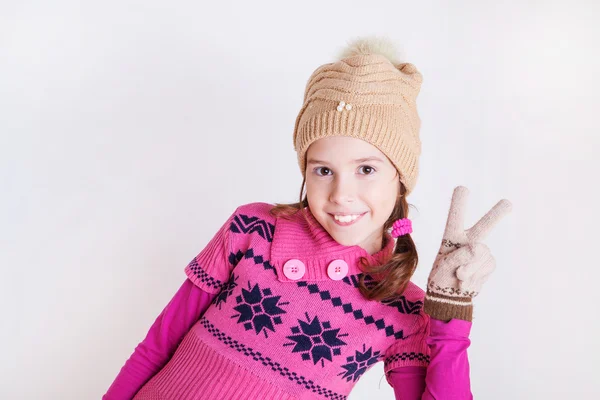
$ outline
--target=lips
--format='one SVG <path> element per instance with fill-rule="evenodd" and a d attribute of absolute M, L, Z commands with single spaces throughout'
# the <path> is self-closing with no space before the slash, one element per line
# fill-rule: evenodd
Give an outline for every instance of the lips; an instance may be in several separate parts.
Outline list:
<path fill-rule="evenodd" d="M 353 212 L 336 212 L 334 213 L 328 213 L 331 215 L 343 216 L 352 215 L 361 215 L 365 213 Z"/>

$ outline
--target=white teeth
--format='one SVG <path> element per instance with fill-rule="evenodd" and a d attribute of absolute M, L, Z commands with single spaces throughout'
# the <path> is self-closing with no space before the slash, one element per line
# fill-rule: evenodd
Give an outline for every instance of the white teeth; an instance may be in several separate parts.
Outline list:
<path fill-rule="evenodd" d="M 343 215 L 345 216 L 334 215 L 334 218 L 339 221 L 342 222 L 348 222 L 356 220 L 360 215 Z"/>

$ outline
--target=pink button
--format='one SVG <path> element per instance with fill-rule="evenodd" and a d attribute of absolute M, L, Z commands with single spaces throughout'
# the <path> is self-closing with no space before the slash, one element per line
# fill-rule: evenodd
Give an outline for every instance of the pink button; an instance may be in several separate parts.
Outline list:
<path fill-rule="evenodd" d="M 348 264 L 344 260 L 338 259 L 333 261 L 328 265 L 327 272 L 328 276 L 333 280 L 341 280 L 347 275 L 348 271 Z"/>
<path fill-rule="evenodd" d="M 297 259 L 290 259 L 284 264 L 283 269 L 284 275 L 288 278 L 292 280 L 297 280 L 303 277 L 305 273 L 306 268 L 304 263 Z"/>

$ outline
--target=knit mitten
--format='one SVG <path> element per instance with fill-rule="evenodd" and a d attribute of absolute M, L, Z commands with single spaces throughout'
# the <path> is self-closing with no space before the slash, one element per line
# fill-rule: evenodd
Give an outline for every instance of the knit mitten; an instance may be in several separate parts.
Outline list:
<path fill-rule="evenodd" d="M 467 198 L 470 190 L 463 186 L 458 186 L 454 190 L 446 226 L 442 241 L 441 246 L 428 279 L 426 294 L 424 302 L 424 312 L 434 319 L 448 321 L 454 318 L 468 321 L 472 321 L 472 299 L 479 294 L 482 285 L 495 269 L 495 261 L 488 247 L 480 242 L 504 215 L 511 211 L 512 205 L 508 200 L 502 199 L 483 217 L 472 227 L 466 230 L 463 225 Z"/>

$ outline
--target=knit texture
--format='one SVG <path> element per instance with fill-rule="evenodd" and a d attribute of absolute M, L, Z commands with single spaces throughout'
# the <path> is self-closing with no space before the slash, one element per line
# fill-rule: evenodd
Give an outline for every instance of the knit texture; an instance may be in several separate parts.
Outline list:
<path fill-rule="evenodd" d="M 188 333 L 167 365 L 138 392 L 135 399 L 318 399 L 345 399 L 361 376 L 377 362 L 383 361 L 386 373 L 399 366 L 429 366 L 430 354 L 426 341 L 429 333 L 429 317 L 423 311 L 424 291 L 410 281 L 405 293 L 383 303 L 364 299 L 356 286 L 362 273 L 358 264 L 360 257 L 366 257 L 370 263 L 382 263 L 392 254 L 394 240 L 386 233 L 386 247 L 371 256 L 359 246 L 344 246 L 337 243 L 305 208 L 308 224 L 299 212 L 290 220 L 272 217 L 269 212 L 273 205 L 266 203 L 250 203 L 238 207 L 199 254 L 184 268 L 188 278 L 205 291 L 218 294 L 204 314 Z M 298 280 L 289 279 L 283 272 L 284 264 L 291 259 L 301 260 L 306 265 L 306 273 Z M 344 260 L 348 265 L 348 274 L 342 280 L 332 280 L 327 273 L 327 267 L 333 260 Z"/>
<path fill-rule="evenodd" d="M 469 189 L 463 186 L 457 186 L 453 193 L 446 226 L 440 247 L 428 279 L 424 308 L 425 312 L 432 318 L 447 321 L 454 318 L 472 322 L 473 314 L 473 308 L 472 299 L 478 295 L 483 285 L 496 268 L 495 260 L 488 246 L 480 241 L 485 237 L 504 215 L 512 210 L 512 203 L 506 199 L 502 199 L 471 228 L 465 229 L 464 220 Z"/>
<path fill-rule="evenodd" d="M 375 53 L 354 55 L 318 67 L 311 75 L 306 86 L 303 105 L 297 116 L 293 136 L 293 142 L 298 158 L 298 163 L 304 178 L 306 167 L 306 153 L 310 144 L 319 139 L 331 136 L 348 136 L 364 140 L 381 150 L 390 160 L 399 172 L 402 182 L 407 187 L 407 196 L 415 187 L 419 170 L 418 160 L 421 153 L 421 142 L 419 136 L 421 121 L 417 111 L 416 100 L 423 80 L 422 75 L 412 63 L 393 64 L 385 55 Z"/>

